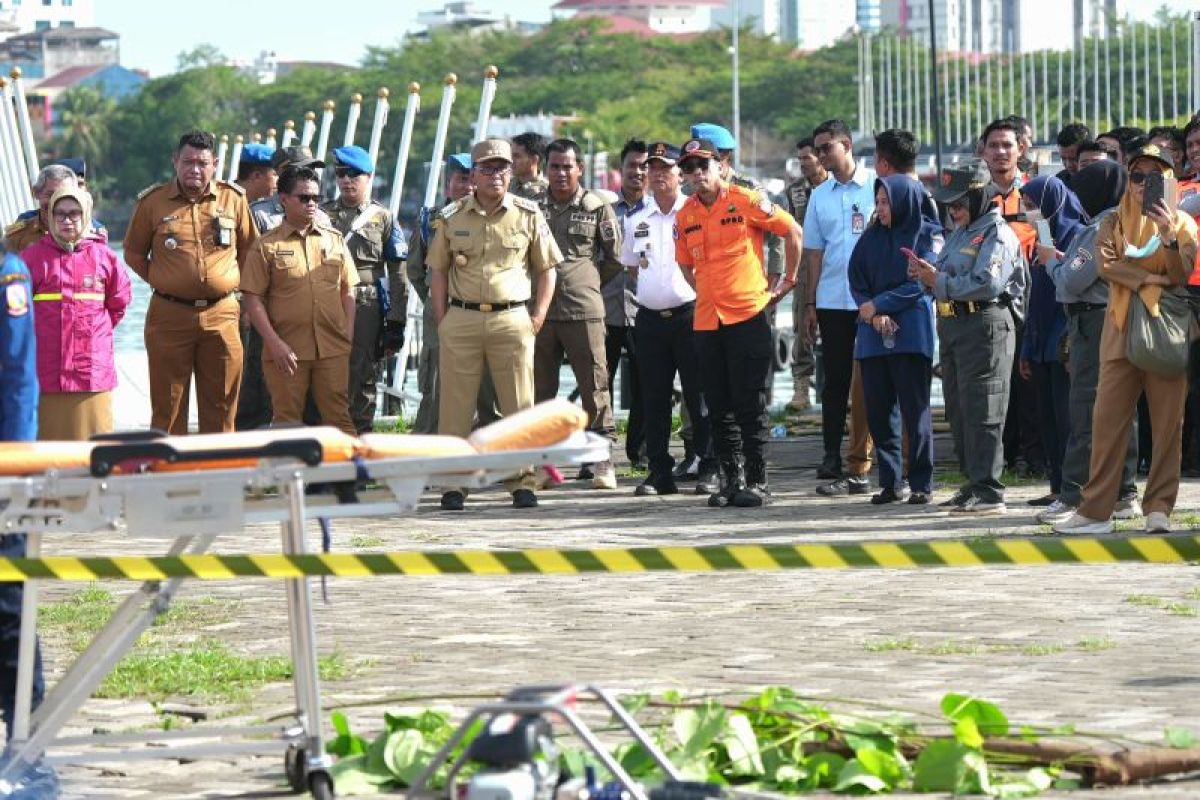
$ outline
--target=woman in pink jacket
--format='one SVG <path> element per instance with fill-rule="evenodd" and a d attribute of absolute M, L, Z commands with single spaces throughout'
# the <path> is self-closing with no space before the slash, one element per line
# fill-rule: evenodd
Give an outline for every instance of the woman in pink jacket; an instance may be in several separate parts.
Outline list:
<path fill-rule="evenodd" d="M 51 231 L 21 254 L 32 276 L 35 330 L 37 341 L 37 371 L 40 387 L 39 440 L 84 440 L 97 433 L 111 432 L 113 424 L 111 392 L 117 383 L 114 361 L 113 329 L 124 315 L 131 298 L 130 280 L 116 253 L 91 232 L 92 197 L 84 190 L 63 187 L 52 196 L 48 212 Z"/>

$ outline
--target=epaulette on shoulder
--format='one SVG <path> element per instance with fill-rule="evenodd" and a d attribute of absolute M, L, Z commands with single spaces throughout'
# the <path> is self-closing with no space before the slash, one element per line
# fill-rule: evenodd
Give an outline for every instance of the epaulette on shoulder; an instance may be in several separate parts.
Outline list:
<path fill-rule="evenodd" d="M 581 204 L 584 210 L 590 213 L 598 210 L 609 204 L 602 197 L 594 192 L 589 190 L 584 193 Z"/>
<path fill-rule="evenodd" d="M 149 186 L 144 189 L 138 194 L 136 199 L 140 201 L 152 192 L 164 185 L 165 184 L 160 183 L 156 183 Z"/>
<path fill-rule="evenodd" d="M 539 205 L 537 202 L 520 196 L 514 195 L 513 197 L 514 205 L 518 208 L 531 212 L 536 212 L 541 210 Z"/>
<path fill-rule="evenodd" d="M 18 218 L 17 220 L 4 228 L 4 235 L 6 239 L 20 232 L 30 224 L 28 218 Z"/>
<path fill-rule="evenodd" d="M 448 219 L 460 211 L 465 207 L 465 198 L 452 202 L 432 212 L 430 218 L 431 222 Z"/>
<path fill-rule="evenodd" d="M 763 184 L 755 178 L 735 173 L 730 180 L 731 185 L 736 186 L 753 191 L 754 190 L 763 190 Z"/>
<path fill-rule="evenodd" d="M 235 182 L 231 182 L 222 180 L 218 181 L 218 185 L 230 189 L 243 196 L 246 194 L 246 190 L 240 185 Z"/>

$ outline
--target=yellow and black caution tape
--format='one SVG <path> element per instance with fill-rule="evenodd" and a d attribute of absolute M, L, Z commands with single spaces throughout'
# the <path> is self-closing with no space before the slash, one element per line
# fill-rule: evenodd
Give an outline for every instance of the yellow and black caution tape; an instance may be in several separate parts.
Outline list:
<path fill-rule="evenodd" d="M 37 559 L 15 558 L 0 559 L 0 582 L 33 579 L 88 581 L 99 579 L 157 580 L 173 577 L 218 580 L 246 577 L 293 578 L 305 576 L 365 577 L 370 576 L 498 575 L 669 572 L 704 572 L 809 569 L 907 569 L 933 567 L 1026 566 L 1130 562 L 1172 564 L 1200 561 L 1200 536 L 1192 535 L 1062 538 L 957 539 L 913 541 L 866 541 L 819 544 L 756 544 L 666 547 L 572 549 L 413 551 L 295 555 L 274 554 L 88 557 L 52 556 Z"/>

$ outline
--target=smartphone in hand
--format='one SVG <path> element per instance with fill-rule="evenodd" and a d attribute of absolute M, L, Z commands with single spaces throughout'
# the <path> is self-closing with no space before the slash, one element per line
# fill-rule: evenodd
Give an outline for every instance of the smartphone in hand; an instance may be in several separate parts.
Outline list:
<path fill-rule="evenodd" d="M 1147 173 L 1145 179 L 1142 212 L 1146 217 L 1159 201 L 1165 199 L 1165 183 L 1163 174 L 1155 170 Z"/>
<path fill-rule="evenodd" d="M 912 249 L 905 247 L 900 247 L 899 249 L 901 254 L 905 257 L 910 260 L 918 260 L 918 256 L 916 254 Z"/>

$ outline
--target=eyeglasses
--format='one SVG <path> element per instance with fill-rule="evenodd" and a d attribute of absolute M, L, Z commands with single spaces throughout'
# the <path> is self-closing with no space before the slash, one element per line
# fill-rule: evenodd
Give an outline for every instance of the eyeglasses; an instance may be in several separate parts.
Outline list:
<path fill-rule="evenodd" d="M 1128 176 L 1130 183 L 1137 185 L 1143 184 L 1151 173 L 1147 171 L 1132 171 Z"/>
<path fill-rule="evenodd" d="M 713 160 L 708 158 L 693 158 L 680 165 L 681 171 L 685 173 L 689 173 L 697 171 L 707 172 Z"/>
<path fill-rule="evenodd" d="M 290 195 L 302 204 L 315 203 L 320 201 L 320 194 L 295 194 Z"/>
<path fill-rule="evenodd" d="M 493 166 L 479 165 L 474 168 L 481 175 L 490 177 L 493 176 L 502 176 L 508 173 L 510 168 L 508 165 L 500 166 Z"/>
<path fill-rule="evenodd" d="M 335 167 L 335 176 L 338 178 L 356 178 L 367 173 L 351 167 Z"/>
<path fill-rule="evenodd" d="M 53 217 L 58 222 L 65 222 L 69 221 L 76 224 L 82 221 L 82 211 L 73 211 L 71 212 L 54 212 Z"/>

